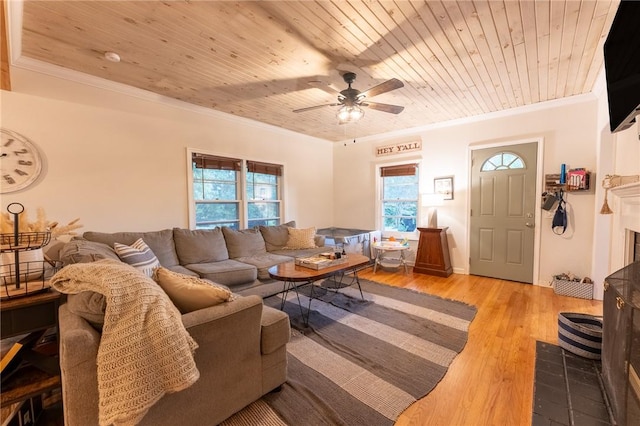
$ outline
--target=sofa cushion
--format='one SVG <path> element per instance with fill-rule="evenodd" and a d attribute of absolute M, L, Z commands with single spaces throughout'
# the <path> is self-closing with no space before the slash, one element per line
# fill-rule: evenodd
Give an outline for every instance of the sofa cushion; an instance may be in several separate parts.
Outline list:
<path fill-rule="evenodd" d="M 303 249 L 314 248 L 316 247 L 315 243 L 316 227 L 311 228 L 304 228 L 300 229 L 296 228 L 289 228 L 287 229 L 289 237 L 284 249 Z"/>
<path fill-rule="evenodd" d="M 149 277 L 153 276 L 154 269 L 160 266 L 158 259 L 153 252 L 144 241 L 140 238 L 130 245 L 122 244 L 118 242 L 114 243 L 114 249 L 121 261 L 130 265 Z"/>
<path fill-rule="evenodd" d="M 294 257 L 280 255 L 271 253 L 265 253 L 263 254 L 255 255 L 247 257 L 240 257 L 235 259 L 235 260 L 255 266 L 258 270 L 257 278 L 261 280 L 265 280 L 270 278 L 268 271 L 272 266 L 287 262 L 293 261 Z"/>
<path fill-rule="evenodd" d="M 118 256 L 112 247 L 102 243 L 84 240 L 85 239 L 74 239 L 63 245 L 60 251 L 60 260 L 64 266 L 77 263 L 86 263 L 96 261 L 96 260 L 107 259 L 119 260 Z"/>
<path fill-rule="evenodd" d="M 257 279 L 257 267 L 231 259 L 215 262 L 183 265 L 187 268 L 198 274 L 201 278 L 208 279 L 217 283 L 233 287 L 231 286 L 242 284 L 251 283 Z"/>
<path fill-rule="evenodd" d="M 223 227 L 222 229 L 226 243 L 227 249 L 229 253 L 229 258 L 233 259 L 258 255 L 265 254 L 266 250 L 265 242 L 259 230 L 257 229 L 235 230 L 228 227 Z"/>
<path fill-rule="evenodd" d="M 165 292 L 181 313 L 186 313 L 222 303 L 228 301 L 233 300 L 233 295 L 229 289 L 211 282 L 192 276 L 176 273 L 161 267 L 155 270 L 153 278 Z"/>
<path fill-rule="evenodd" d="M 195 272 L 185 267 L 180 265 L 179 265 L 168 267 L 166 268 L 174 272 L 186 275 L 194 276 L 198 277 L 199 275 Z"/>
<path fill-rule="evenodd" d="M 104 295 L 93 291 L 83 291 L 76 294 L 68 294 L 66 303 L 70 312 L 74 313 L 84 319 L 95 328 L 101 331 L 104 324 L 104 317 L 106 309 L 106 299 Z"/>
<path fill-rule="evenodd" d="M 194 230 L 174 228 L 173 233 L 177 254 L 181 265 L 214 262 L 221 261 L 229 259 L 229 255 L 221 228 Z"/>
<path fill-rule="evenodd" d="M 263 309 L 261 321 L 261 354 L 269 354 L 286 345 L 290 338 L 290 323 L 288 315 L 286 313 L 268 306 L 264 306 Z"/>
<path fill-rule="evenodd" d="M 289 237 L 288 228 L 295 228 L 297 222 L 291 221 L 284 224 L 273 226 L 268 226 L 260 225 L 259 229 L 264 239 L 267 251 L 280 250 L 286 245 Z"/>
<path fill-rule="evenodd" d="M 117 242 L 123 244 L 130 245 L 141 237 L 154 253 L 162 266 L 167 267 L 178 265 L 179 262 L 174 243 L 173 234 L 173 230 L 169 229 L 164 230 L 148 232 L 119 232 L 113 233 L 91 232 L 85 232 L 83 236 L 86 240 L 98 242 L 105 244 L 111 247 Z"/>

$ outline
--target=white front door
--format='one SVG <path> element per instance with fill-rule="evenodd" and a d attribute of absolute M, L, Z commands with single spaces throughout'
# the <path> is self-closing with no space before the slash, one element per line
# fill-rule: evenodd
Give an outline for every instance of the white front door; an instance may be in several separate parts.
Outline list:
<path fill-rule="evenodd" d="M 472 154 L 471 188 L 470 243 L 470 274 L 529 283 L 533 282 L 535 231 L 536 179 L 538 142 L 474 150 Z"/>

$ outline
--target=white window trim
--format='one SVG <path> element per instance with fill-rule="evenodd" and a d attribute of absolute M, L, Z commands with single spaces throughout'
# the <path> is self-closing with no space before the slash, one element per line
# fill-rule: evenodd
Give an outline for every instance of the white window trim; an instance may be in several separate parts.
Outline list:
<path fill-rule="evenodd" d="M 285 216 L 285 192 L 286 184 L 285 180 L 286 172 L 286 164 L 268 159 L 245 158 L 239 155 L 209 151 L 203 149 L 186 147 L 186 154 L 187 193 L 188 199 L 188 211 L 189 229 L 196 229 L 196 220 L 195 201 L 193 195 L 194 186 L 192 168 L 192 154 L 196 153 L 221 157 L 236 158 L 241 159 L 242 163 L 241 168 L 238 185 L 239 197 L 239 228 L 244 229 L 248 223 L 248 212 L 246 194 L 246 165 L 247 161 L 257 161 L 266 163 L 281 164 L 283 167 L 283 171 L 278 189 L 280 202 L 280 219 L 281 223 L 286 223 Z"/>
<path fill-rule="evenodd" d="M 420 204 L 420 196 L 423 192 L 423 175 L 424 175 L 422 157 L 407 157 L 399 161 L 374 163 L 375 171 L 375 191 L 376 195 L 375 206 L 375 228 L 380 230 L 383 238 L 388 238 L 392 236 L 397 239 L 402 239 L 407 238 L 410 240 L 419 240 L 419 232 L 417 228 L 421 226 L 423 213 Z M 419 186 L 418 193 L 418 210 L 416 220 L 416 230 L 412 232 L 396 232 L 383 230 L 382 217 L 380 213 L 382 208 L 382 197 L 383 193 L 382 178 L 380 175 L 380 168 L 404 164 L 417 164 L 419 172 L 418 175 L 418 182 Z"/>

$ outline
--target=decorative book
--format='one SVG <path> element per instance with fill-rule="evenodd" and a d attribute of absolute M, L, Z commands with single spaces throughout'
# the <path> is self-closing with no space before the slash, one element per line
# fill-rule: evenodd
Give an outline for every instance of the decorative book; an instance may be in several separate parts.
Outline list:
<path fill-rule="evenodd" d="M 342 264 L 347 262 L 346 258 L 333 259 L 329 259 L 323 256 L 318 255 L 318 256 L 307 257 L 303 258 L 296 258 L 295 263 L 296 265 L 316 270 L 319 270 Z"/>

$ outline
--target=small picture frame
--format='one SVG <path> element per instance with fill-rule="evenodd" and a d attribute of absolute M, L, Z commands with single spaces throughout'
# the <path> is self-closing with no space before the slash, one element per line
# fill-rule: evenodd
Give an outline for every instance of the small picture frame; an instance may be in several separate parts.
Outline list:
<path fill-rule="evenodd" d="M 454 200 L 454 195 L 453 176 L 447 176 L 441 177 L 434 178 L 434 193 L 438 194 L 442 194 L 444 200 Z"/>

